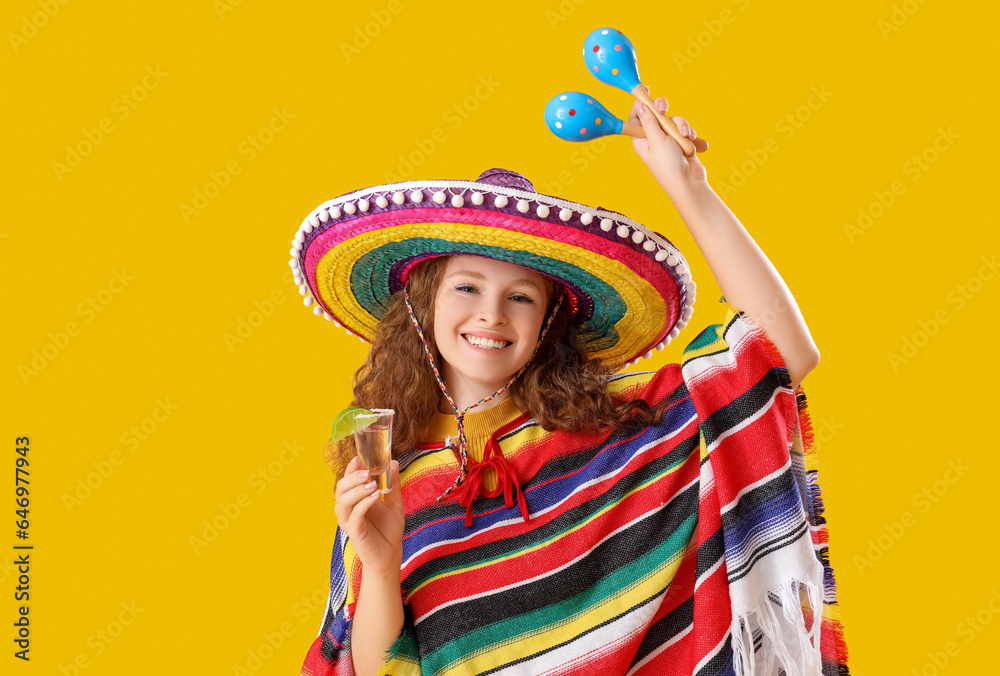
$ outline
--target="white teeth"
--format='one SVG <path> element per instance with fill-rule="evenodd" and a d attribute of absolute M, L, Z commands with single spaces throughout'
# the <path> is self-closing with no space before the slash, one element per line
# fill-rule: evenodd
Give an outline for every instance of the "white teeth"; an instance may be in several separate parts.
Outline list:
<path fill-rule="evenodd" d="M 466 336 L 466 340 L 472 344 L 483 348 L 492 349 L 501 349 L 507 346 L 507 341 L 497 341 L 486 338 L 482 338 L 469 335 L 471 336 Z"/>

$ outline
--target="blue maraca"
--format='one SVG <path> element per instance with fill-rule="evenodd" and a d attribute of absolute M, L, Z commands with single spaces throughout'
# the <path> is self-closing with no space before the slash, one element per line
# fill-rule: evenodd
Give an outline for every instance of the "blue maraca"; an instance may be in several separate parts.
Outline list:
<path fill-rule="evenodd" d="M 623 121 L 612 114 L 594 98 L 581 92 L 565 92 L 552 98 L 546 107 L 544 115 L 547 126 L 555 135 L 564 140 L 578 142 L 615 134 L 623 134 L 645 138 L 645 133 L 641 126 L 631 124 Z"/>
<path fill-rule="evenodd" d="M 585 40 L 584 51 L 584 60 L 591 73 L 601 81 L 626 91 L 647 107 L 654 115 L 664 132 L 671 136 L 680 146 L 686 157 L 695 155 L 695 147 L 691 140 L 681 134 L 672 120 L 657 111 L 652 100 L 639 79 L 636 52 L 631 42 L 621 32 L 609 27 L 595 29 Z"/>

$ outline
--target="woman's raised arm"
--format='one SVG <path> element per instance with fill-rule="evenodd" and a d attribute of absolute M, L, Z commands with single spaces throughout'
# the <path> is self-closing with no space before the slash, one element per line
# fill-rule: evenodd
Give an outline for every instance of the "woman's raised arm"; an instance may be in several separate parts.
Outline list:
<path fill-rule="evenodd" d="M 774 266 L 730 209 L 709 185 L 705 168 L 695 155 L 690 158 L 685 157 L 677 144 L 661 130 L 651 111 L 636 102 L 629 120 L 643 125 L 647 139 L 632 138 L 636 151 L 670 199 L 702 252 L 727 301 L 743 311 L 764 330 L 783 358 L 794 389 L 819 362 L 820 355 L 794 297 Z M 694 140 L 697 136 L 684 118 L 673 116 L 673 120 L 681 131 Z M 661 112 L 667 112 L 667 101 L 660 97 L 655 103 Z M 699 139 L 695 145 L 701 151 L 708 146 Z"/>

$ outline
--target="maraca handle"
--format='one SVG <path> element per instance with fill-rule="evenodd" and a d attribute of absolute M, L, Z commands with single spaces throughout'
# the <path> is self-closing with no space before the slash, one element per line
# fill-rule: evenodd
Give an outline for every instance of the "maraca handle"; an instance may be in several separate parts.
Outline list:
<path fill-rule="evenodd" d="M 646 138 L 645 132 L 642 126 L 629 123 L 623 121 L 623 128 L 620 134 L 638 138 Z"/>
<path fill-rule="evenodd" d="M 658 122 L 661 129 L 678 143 L 686 157 L 691 157 L 695 155 L 696 150 L 692 141 L 680 133 L 673 121 L 668 118 L 655 109 L 654 103 L 646 91 L 644 86 L 641 84 L 633 88 L 631 92 L 634 97 L 648 108 L 654 115 Z"/>

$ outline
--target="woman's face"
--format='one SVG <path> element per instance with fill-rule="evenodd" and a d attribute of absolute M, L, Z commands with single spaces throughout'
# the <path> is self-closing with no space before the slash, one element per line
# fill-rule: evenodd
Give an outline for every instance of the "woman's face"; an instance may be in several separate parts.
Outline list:
<path fill-rule="evenodd" d="M 448 259 L 434 301 L 434 337 L 443 361 L 443 377 L 450 393 L 459 407 L 464 408 L 496 392 L 529 360 L 535 349 L 547 308 L 546 282 L 542 275 L 516 265 L 476 256 L 453 256 Z M 506 393 L 495 402 L 505 398 Z"/>

